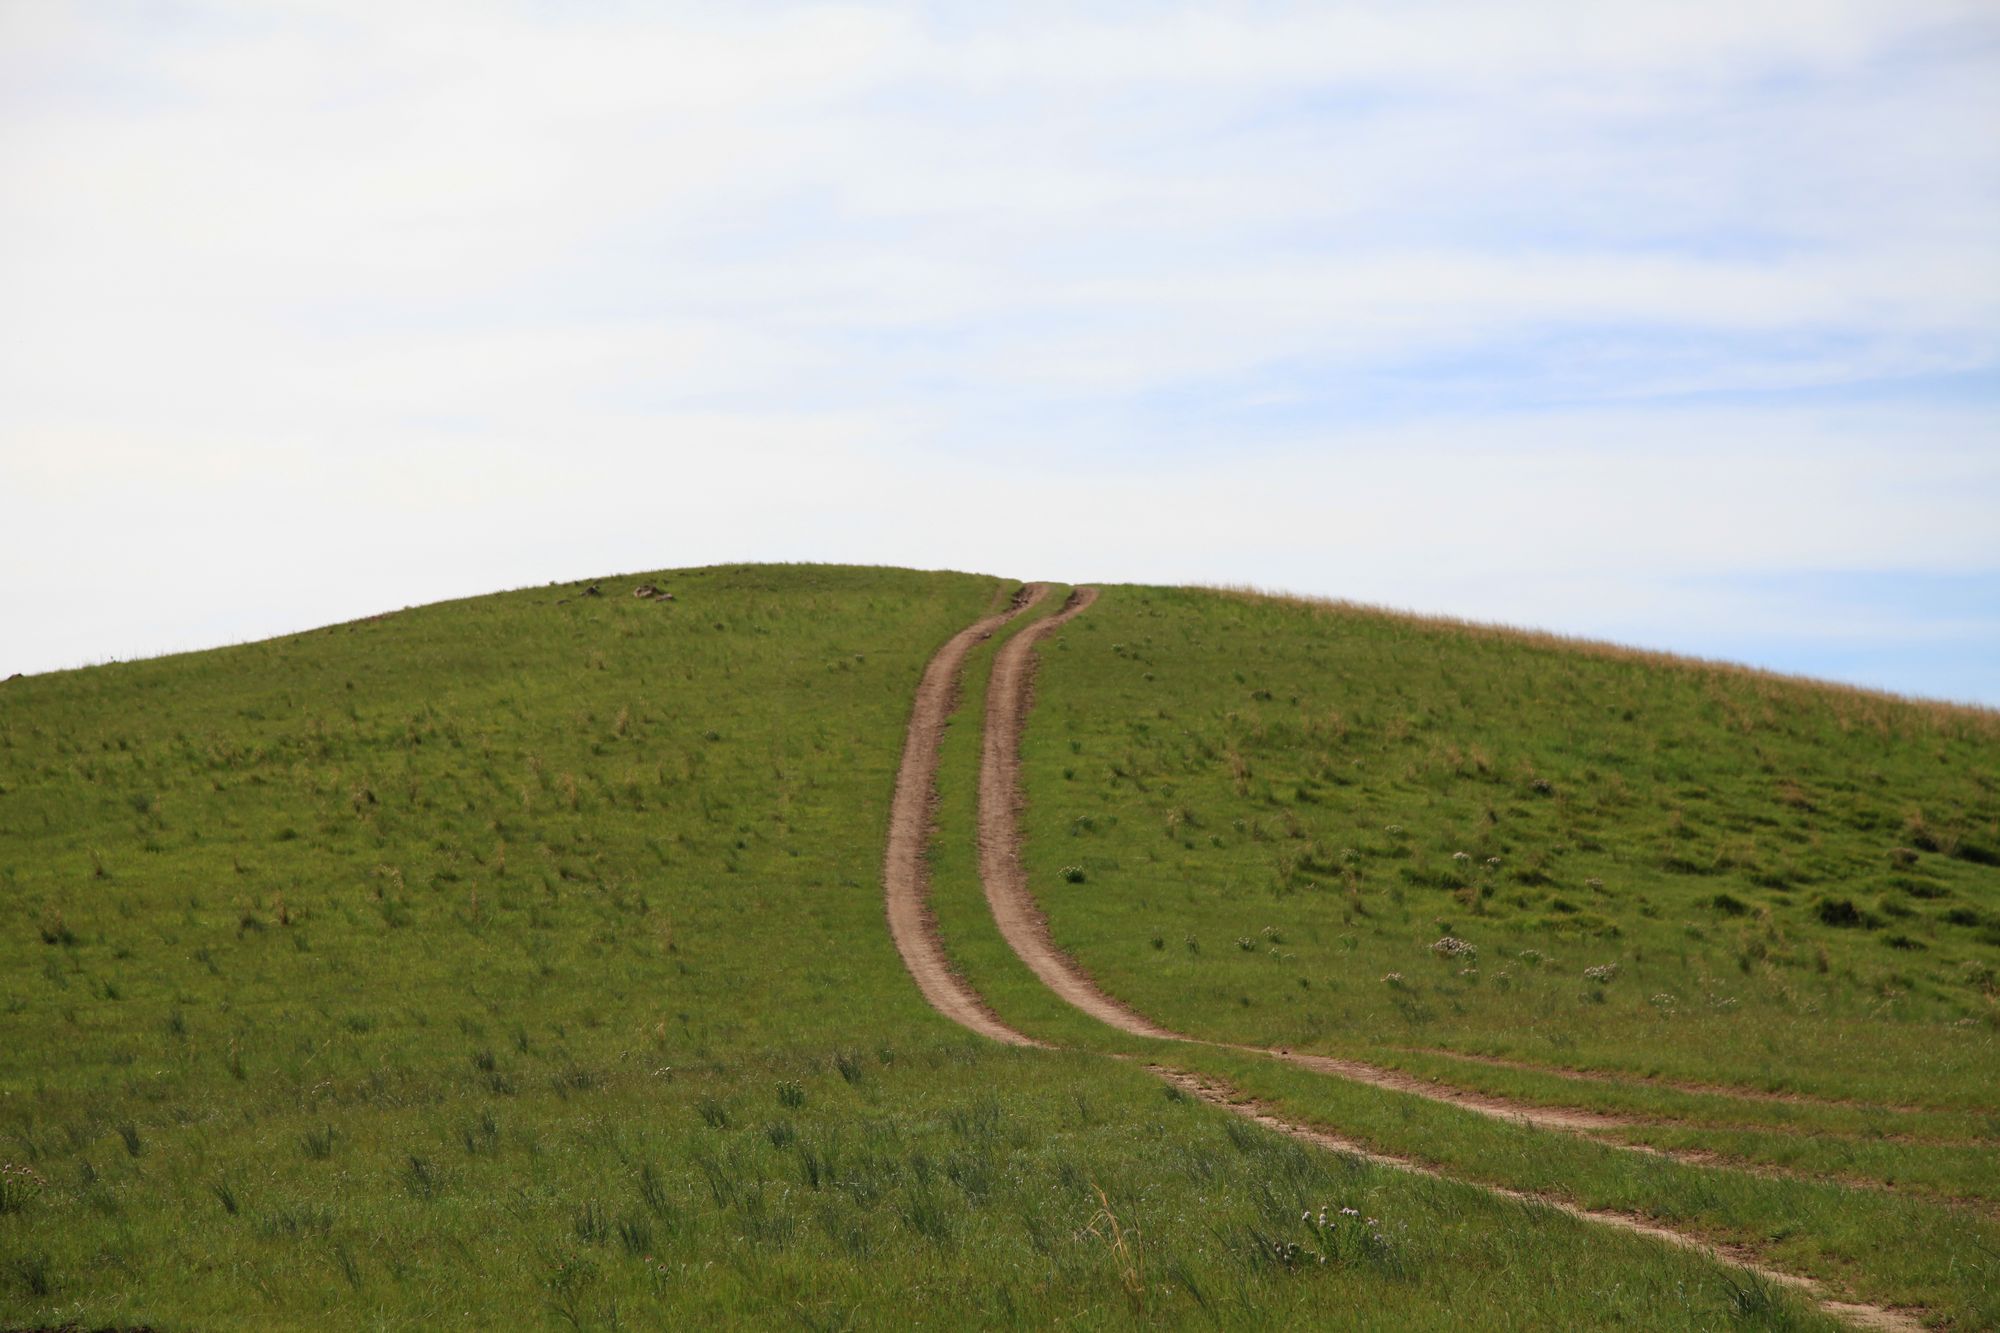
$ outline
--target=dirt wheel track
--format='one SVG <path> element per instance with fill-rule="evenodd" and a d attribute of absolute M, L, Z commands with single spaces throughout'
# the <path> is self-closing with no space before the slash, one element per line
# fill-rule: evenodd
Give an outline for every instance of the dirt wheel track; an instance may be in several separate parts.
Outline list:
<path fill-rule="evenodd" d="M 1020 858 L 1020 815 L 1025 801 L 1020 771 L 1020 742 L 1031 706 L 1036 646 L 1094 603 L 1096 590 L 1081 587 L 1063 611 L 1017 633 L 997 654 L 988 693 L 980 779 L 979 836 L 981 873 L 990 908 L 1004 939 L 1045 985 L 1075 1007 L 1121 1031 L 1150 1039 L 1186 1042 L 1266 1056 L 1333 1077 L 1448 1104 L 1495 1119 L 1590 1138 L 1616 1150 L 1664 1158 L 1696 1166 L 1718 1166 L 1716 1155 L 1628 1142 L 1608 1136 L 1606 1130 L 1646 1127 L 1646 1118 L 1584 1108 L 1543 1105 L 1455 1087 L 1403 1071 L 1339 1057 L 1208 1041 L 1168 1029 L 1106 993 L 1070 955 L 1057 946 L 1028 884 Z M 1730 1168 L 1776 1175 L 1788 1174 L 1749 1163 L 1723 1163 Z M 1867 1182 L 1851 1182 L 1863 1188 L 1882 1188 Z"/>
<path fill-rule="evenodd" d="M 1764 1266 L 1746 1251 L 1716 1244 L 1624 1213 L 1578 1207 L 1563 1201 L 1489 1184 L 1475 1184 L 1474 1188 L 1527 1205 L 1548 1208 L 1589 1223 L 1616 1228 L 1686 1249 L 1798 1292 L 1815 1301 L 1823 1311 L 1858 1328 L 1896 1333 L 1922 1333 L 1926 1326 L 1911 1314 L 1871 1304 L 1843 1301 L 1827 1296 L 1818 1281 Z M 1209 1079 L 1156 1065 L 1148 1067 L 1165 1081 L 1202 1100 L 1224 1108 L 1289 1137 L 1381 1166 L 1454 1183 L 1469 1183 L 1418 1162 L 1373 1150 L 1328 1131 L 1293 1122 Z"/>
<path fill-rule="evenodd" d="M 1043 984 L 1074 1006 L 1116 1028 L 1141 1037 L 1184 1041 L 1183 1037 L 1151 1022 L 1106 994 L 1050 938 L 1046 920 L 1031 894 L 1020 858 L 1020 815 L 1025 800 L 1020 777 L 1020 741 L 1030 706 L 1035 646 L 1092 605 L 1097 590 L 1079 587 L 1061 612 L 1022 630 L 1002 646 L 995 660 L 987 694 L 979 788 L 978 839 L 981 873 L 988 904 L 1003 937 Z"/>
<path fill-rule="evenodd" d="M 1819 1106 L 1907 1114 L 1918 1114 L 1942 1108 L 1863 1101 L 1790 1091 L 1773 1091 L 1735 1085 L 1697 1082 L 1650 1075 L 1567 1068 L 1496 1056 L 1447 1049 L 1401 1048 L 1410 1053 L 1533 1073 L 1573 1081 L 1635 1087 L 1653 1086 L 1696 1095 L 1775 1104 Z"/>
<path fill-rule="evenodd" d="M 916 693 L 892 801 L 883 872 L 885 907 L 891 937 L 924 998 L 939 1012 L 975 1032 L 1007 1045 L 1045 1046 L 1003 1023 L 952 968 L 928 906 L 927 848 L 933 826 L 936 772 L 945 725 L 954 705 L 964 659 L 973 647 L 1048 595 L 1047 584 L 1025 586 L 1007 609 L 976 622 L 949 639 L 928 662 Z"/>
<path fill-rule="evenodd" d="M 1075 1007 L 1128 1034 L 1265 1055 L 1337 1077 L 1449 1103 L 1485 1115 L 1572 1133 L 1586 1133 L 1624 1122 L 1621 1116 L 1537 1106 L 1444 1087 L 1407 1073 L 1332 1057 L 1203 1041 L 1167 1029 L 1106 993 L 1055 942 L 1029 888 L 1022 863 L 1020 742 L 1031 703 L 1036 646 L 1093 604 L 1097 590 L 1079 587 L 1063 610 L 1015 634 L 997 653 L 988 688 L 980 779 L 978 827 L 981 875 L 995 922 L 1008 944 L 1046 986 Z M 1858 1328 L 1918 1333 L 1926 1326 L 1910 1314 L 1875 1305 L 1831 1299 L 1814 1280 L 1763 1266 L 1750 1257 L 1698 1237 L 1624 1214 L 1580 1208 L 1561 1201 L 1454 1177 L 1415 1162 L 1371 1151 L 1319 1128 L 1290 1121 L 1207 1080 L 1154 1065 L 1153 1072 L 1201 1098 L 1298 1139 L 1385 1165 L 1453 1181 L 1526 1203 L 1544 1205 L 1582 1220 L 1647 1236 L 1700 1253 L 1811 1297 L 1822 1310 Z M 1663 1156 L 1672 1155 L 1643 1145 L 1615 1143 L 1609 1146 Z"/>
<path fill-rule="evenodd" d="M 1020 744 L 1032 698 L 1036 646 L 1094 603 L 1096 590 L 1081 587 L 1062 611 L 1017 633 L 1000 649 L 995 661 L 987 696 L 980 782 L 978 842 L 984 888 L 994 919 L 1007 943 L 1045 985 L 1075 1007 L 1117 1029 L 1139 1037 L 1220 1046 L 1166 1028 L 1109 995 L 1055 941 L 1029 887 L 1020 858 L 1020 816 L 1025 801 L 1020 772 Z M 1274 1049 L 1228 1045 L 1230 1049 L 1270 1056 L 1328 1075 L 1450 1103 L 1484 1115 L 1555 1130 L 1587 1133 L 1640 1122 L 1608 1113 L 1539 1106 L 1451 1088 L 1403 1072 L 1343 1059 Z M 1634 1151 L 1659 1152 L 1634 1145 L 1616 1144 Z"/>

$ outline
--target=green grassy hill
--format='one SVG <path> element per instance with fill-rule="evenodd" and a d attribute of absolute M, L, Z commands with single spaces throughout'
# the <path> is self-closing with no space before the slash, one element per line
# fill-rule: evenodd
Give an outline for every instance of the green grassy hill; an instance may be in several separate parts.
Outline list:
<path fill-rule="evenodd" d="M 1019 587 L 986 577 L 813 566 L 671 571 L 672 603 L 632 598 L 639 575 L 426 607 L 244 647 L 9 681 L 0 702 L 0 1325 L 417 1325 L 1098 1326 L 1160 1321 L 1245 1326 L 1818 1326 L 1809 1303 L 1695 1255 L 1483 1193 L 1308 1149 L 1181 1095 L 1114 1050 L 1175 1062 L 1462 1177 L 1667 1218 L 1961 1328 L 1997 1320 L 1995 964 L 2000 962 L 2000 723 L 1990 716 L 1409 620 L 1213 593 L 1113 588 L 1047 647 L 1027 736 L 1026 865 L 1057 937 L 1111 993 L 1187 1034 L 1357 1056 L 1525 1101 L 1623 1112 L 1625 1138 L 1713 1156 L 1723 1170 L 1645 1157 L 1226 1051 L 1122 1041 L 1058 1005 L 1016 963 L 983 915 L 969 837 L 987 646 L 971 663 L 940 775 L 933 905 L 952 956 L 1005 1019 L 1067 1050 L 1003 1049 L 929 1011 L 886 934 L 880 876 L 887 812 L 914 686 L 932 651 Z"/>

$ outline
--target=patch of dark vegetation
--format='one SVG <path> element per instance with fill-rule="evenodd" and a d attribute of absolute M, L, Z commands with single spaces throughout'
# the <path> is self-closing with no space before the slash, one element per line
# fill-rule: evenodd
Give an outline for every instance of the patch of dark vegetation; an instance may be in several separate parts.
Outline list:
<path fill-rule="evenodd" d="M 1861 910 L 1848 898 L 1822 898 L 1815 906 L 1814 913 L 1819 922 L 1830 927 L 1846 929 L 1864 927 L 1872 929 L 1880 924 L 1879 920 Z"/>
<path fill-rule="evenodd" d="M 59 910 L 50 907 L 43 912 L 39 925 L 40 937 L 44 944 L 74 947 L 77 943 L 77 937 Z"/>
<path fill-rule="evenodd" d="M 1973 864 L 1991 867 L 2000 866 L 2000 851 L 1982 844 L 1962 840 L 1952 853 L 1956 858 Z"/>

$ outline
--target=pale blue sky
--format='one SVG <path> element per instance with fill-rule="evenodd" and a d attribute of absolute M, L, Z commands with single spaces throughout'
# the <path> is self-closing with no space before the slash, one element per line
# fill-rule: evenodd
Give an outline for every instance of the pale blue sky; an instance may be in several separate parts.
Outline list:
<path fill-rule="evenodd" d="M 615 570 L 748 559 L 858 560 L 1067 579 L 1253 583 L 1598 635 L 1927 694 L 2000 702 L 2000 12 L 1987 3 L 1627 3 L 1614 5 L 1072 6 L 209 5 L 0 7 L 0 674 L 215 644 L 435 598 Z"/>

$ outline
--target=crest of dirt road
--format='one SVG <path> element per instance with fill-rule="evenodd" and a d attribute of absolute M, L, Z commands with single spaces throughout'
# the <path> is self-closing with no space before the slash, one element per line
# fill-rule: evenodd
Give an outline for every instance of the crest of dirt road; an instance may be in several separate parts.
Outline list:
<path fill-rule="evenodd" d="M 1036 647 L 1093 605 L 1098 590 L 1079 586 L 1060 611 L 1017 632 L 998 649 L 989 679 L 982 735 L 977 828 L 981 882 L 995 924 L 1006 942 L 1043 985 L 1077 1009 L 1130 1036 L 1266 1056 L 1334 1077 L 1458 1106 L 1465 1110 L 1546 1130 L 1585 1134 L 1627 1122 L 1625 1117 L 1524 1103 L 1447 1088 L 1399 1071 L 1332 1057 L 1209 1042 L 1169 1030 L 1108 994 L 1053 940 L 1022 866 L 1020 741 L 1032 703 Z M 885 875 L 892 934 L 913 978 L 934 1009 L 973 1031 L 1011 1045 L 1047 1045 L 1007 1025 L 954 969 L 926 907 L 921 847 L 929 832 L 939 744 L 967 652 L 1047 593 L 1046 585 L 1029 585 L 1009 610 L 968 627 L 939 650 L 922 679 L 899 774 Z M 1827 1313 L 1859 1328 L 1918 1331 L 1926 1326 L 1910 1312 L 1830 1297 L 1816 1280 L 1767 1266 L 1741 1247 L 1729 1247 L 1625 1213 L 1579 1207 L 1565 1201 L 1457 1177 L 1419 1162 L 1376 1151 L 1321 1128 L 1291 1120 L 1213 1079 L 1154 1064 L 1147 1066 L 1170 1086 L 1301 1141 L 1380 1165 L 1445 1180 L 1685 1248 L 1810 1297 Z M 1635 1145 L 1608 1146 L 1672 1156 Z"/>

